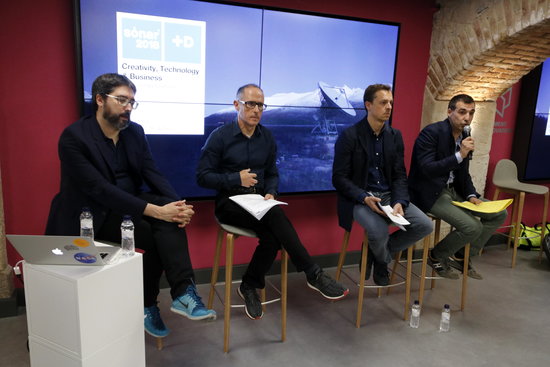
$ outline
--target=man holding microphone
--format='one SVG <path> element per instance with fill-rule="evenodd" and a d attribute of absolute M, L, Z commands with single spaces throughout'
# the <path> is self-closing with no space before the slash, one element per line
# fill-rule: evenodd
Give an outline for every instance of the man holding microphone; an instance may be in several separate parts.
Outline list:
<path fill-rule="evenodd" d="M 448 103 L 448 116 L 445 120 L 428 125 L 420 133 L 416 140 L 413 151 L 409 181 L 409 190 L 412 202 L 425 212 L 428 212 L 450 224 L 454 229 L 431 250 L 428 261 L 439 276 L 451 279 L 458 279 L 458 275 L 454 268 L 462 272 L 464 260 L 464 248 L 466 244 L 471 243 L 470 257 L 478 254 L 493 233 L 506 219 L 507 212 L 488 213 L 474 212 L 453 205 L 452 201 L 468 201 L 478 206 L 484 200 L 476 191 L 469 173 L 469 163 L 476 143 L 469 133 L 475 110 L 475 102 L 469 95 L 460 94 L 453 97 Z M 470 261 L 468 265 L 468 276 L 478 280 L 483 278 L 472 266 Z"/>

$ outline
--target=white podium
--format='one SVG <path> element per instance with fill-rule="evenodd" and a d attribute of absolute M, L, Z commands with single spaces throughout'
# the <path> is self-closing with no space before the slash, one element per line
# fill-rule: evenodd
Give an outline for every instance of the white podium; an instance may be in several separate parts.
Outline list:
<path fill-rule="evenodd" d="M 144 323 L 142 271 L 142 256 L 137 252 L 134 256 L 123 259 L 115 265 L 99 266 L 62 266 L 25 264 L 24 269 L 25 291 L 31 367 L 105 367 L 109 366 L 126 367 L 145 366 Z"/>

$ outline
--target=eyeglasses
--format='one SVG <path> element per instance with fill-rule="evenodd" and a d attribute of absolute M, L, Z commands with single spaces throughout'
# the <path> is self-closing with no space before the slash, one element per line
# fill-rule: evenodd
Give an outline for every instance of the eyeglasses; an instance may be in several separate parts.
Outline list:
<path fill-rule="evenodd" d="M 254 109 L 256 106 L 261 111 L 265 110 L 267 107 L 267 105 L 263 103 L 259 102 L 249 101 L 245 101 L 239 100 L 238 102 L 243 104 L 244 105 L 249 109 Z"/>
<path fill-rule="evenodd" d="M 137 101 L 128 99 L 127 97 L 121 96 L 116 96 L 108 94 L 104 94 L 107 96 L 116 100 L 120 106 L 125 107 L 130 104 L 132 108 L 132 109 L 136 110 L 139 104 Z"/>

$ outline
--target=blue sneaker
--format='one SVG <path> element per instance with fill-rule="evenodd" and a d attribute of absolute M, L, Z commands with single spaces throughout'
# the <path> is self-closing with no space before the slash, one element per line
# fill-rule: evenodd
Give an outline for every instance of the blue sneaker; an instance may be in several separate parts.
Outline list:
<path fill-rule="evenodd" d="M 217 316 L 215 311 L 207 309 L 203 303 L 194 285 L 189 285 L 184 294 L 178 297 L 172 302 L 171 311 L 184 316 L 192 320 L 199 320 L 208 319 L 215 320 Z"/>
<path fill-rule="evenodd" d="M 152 336 L 158 338 L 167 336 L 170 332 L 163 322 L 160 315 L 159 308 L 155 305 L 153 306 L 144 308 L 144 323 L 145 331 Z"/>

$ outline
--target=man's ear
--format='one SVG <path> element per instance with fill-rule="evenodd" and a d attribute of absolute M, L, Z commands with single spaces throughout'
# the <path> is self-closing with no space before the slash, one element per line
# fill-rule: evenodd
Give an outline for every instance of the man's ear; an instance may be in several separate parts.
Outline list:
<path fill-rule="evenodd" d="M 103 106 L 105 101 L 104 100 L 103 96 L 100 94 L 96 94 L 95 98 L 96 104 L 99 106 L 97 107 L 102 106 Z"/>
<path fill-rule="evenodd" d="M 239 111 L 240 105 L 239 107 L 239 102 L 236 100 L 235 99 L 233 103 L 236 110 Z"/>

